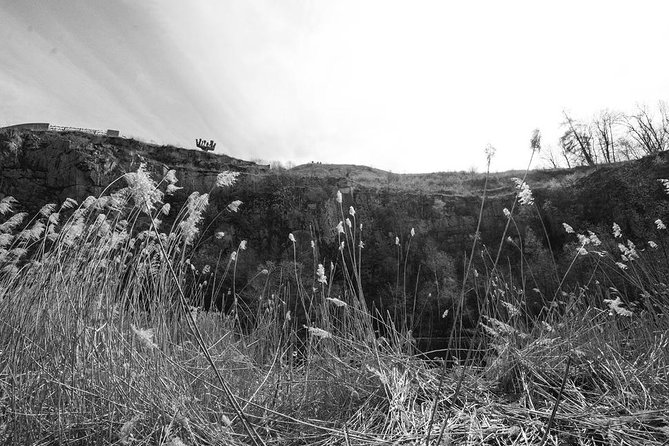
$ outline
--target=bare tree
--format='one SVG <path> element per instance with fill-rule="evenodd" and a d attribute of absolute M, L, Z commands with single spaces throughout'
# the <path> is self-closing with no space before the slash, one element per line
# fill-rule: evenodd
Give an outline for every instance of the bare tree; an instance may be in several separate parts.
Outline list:
<path fill-rule="evenodd" d="M 626 161 L 637 159 L 643 156 L 643 153 L 636 143 L 630 137 L 626 135 L 621 137 L 617 139 L 616 144 L 618 158 L 621 159 L 628 160 Z"/>
<path fill-rule="evenodd" d="M 626 122 L 629 136 L 645 154 L 654 154 L 669 149 L 669 114 L 665 102 L 660 102 L 659 107 L 659 117 L 653 116 L 646 106 L 641 106 L 636 114 L 628 117 Z"/>
<path fill-rule="evenodd" d="M 567 167 L 569 168 L 571 167 L 569 159 L 565 155 L 563 151 L 561 150 L 556 153 L 556 149 L 552 146 L 546 146 L 548 147 L 541 152 L 541 158 L 546 164 L 548 168 L 555 169 L 563 167 L 559 156 L 562 155 L 565 159 Z"/>
<path fill-rule="evenodd" d="M 585 164 L 592 166 L 597 165 L 597 155 L 593 148 L 593 139 L 591 131 L 588 125 L 580 122 L 576 122 L 563 111 L 566 120 L 563 124 L 567 129 L 560 138 L 560 146 L 566 159 L 569 157 L 579 164 Z"/>
<path fill-rule="evenodd" d="M 609 110 L 603 110 L 593 118 L 591 129 L 592 128 L 594 135 L 594 139 L 597 145 L 599 152 L 606 163 L 616 162 L 616 136 L 618 132 L 618 128 L 623 121 L 623 115 L 618 112 L 613 112 Z"/>

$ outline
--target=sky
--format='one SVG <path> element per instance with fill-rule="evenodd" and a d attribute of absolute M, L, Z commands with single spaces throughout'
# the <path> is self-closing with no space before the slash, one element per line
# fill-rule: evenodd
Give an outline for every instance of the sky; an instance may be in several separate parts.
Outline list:
<path fill-rule="evenodd" d="M 577 119 L 587 119 L 604 109 L 632 112 L 637 106 L 669 99 L 669 60 L 667 56 L 669 3 L 662 1 L 557 1 L 301 0 L 51 0 L 0 0 L 0 127 L 29 121 L 99 129 L 119 129 L 121 134 L 153 142 L 194 148 L 195 138 L 215 139 L 217 152 L 248 160 L 361 164 L 401 173 L 470 170 L 485 170 L 484 148 L 489 143 L 497 149 L 491 170 L 524 169 L 529 159 L 529 141 L 534 128 L 542 130 L 544 146 L 557 145 L 564 109 Z"/>

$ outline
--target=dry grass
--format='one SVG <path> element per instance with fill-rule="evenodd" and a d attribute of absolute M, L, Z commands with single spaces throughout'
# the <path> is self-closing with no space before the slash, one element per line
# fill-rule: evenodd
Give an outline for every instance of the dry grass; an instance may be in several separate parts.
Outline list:
<path fill-rule="evenodd" d="M 419 444 L 485 444 L 660 445 L 669 443 L 669 342 L 666 301 L 656 295 L 663 311 L 636 312 L 631 318 L 609 313 L 608 307 L 588 304 L 581 294 L 565 292 L 565 306 L 530 324 L 498 310 L 485 310 L 486 329 L 479 329 L 472 345 L 488 353 L 483 358 L 447 363 L 417 359 L 410 334 L 369 312 L 354 273 L 344 285 L 344 296 L 330 295 L 328 283 L 290 295 L 281 288 L 265 292 L 265 303 L 252 318 L 236 302 L 229 312 L 192 312 L 180 302 L 181 293 L 198 295 L 195 284 L 208 280 L 220 283 L 233 271 L 231 253 L 210 274 L 186 261 L 206 199 L 195 195 L 179 213 L 175 225 L 164 234 L 156 231 L 164 190 L 171 180 L 156 184 L 140 171 L 120 193 L 45 210 L 26 225 L 15 220 L 2 228 L 0 290 L 0 440 L 9 444 L 153 444 L 168 445 L 249 444 L 386 445 Z M 361 264 L 360 250 L 343 251 L 336 268 Z M 356 246 L 360 235 L 347 228 L 340 236 L 347 246 Z M 11 202 L 0 205 L 3 223 L 12 220 Z M 499 308 L 493 297 L 481 309 Z M 231 402 L 224 386 L 235 395 Z M 382 327 L 383 338 L 374 330 Z"/>

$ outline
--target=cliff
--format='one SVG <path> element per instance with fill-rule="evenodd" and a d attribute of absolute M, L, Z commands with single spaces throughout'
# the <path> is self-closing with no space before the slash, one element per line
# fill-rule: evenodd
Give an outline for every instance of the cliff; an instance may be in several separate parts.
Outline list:
<path fill-rule="evenodd" d="M 217 175 L 222 169 L 251 173 L 265 172 L 268 167 L 222 155 L 170 146 L 159 146 L 123 138 L 75 132 L 16 130 L 0 131 L 0 194 L 13 196 L 29 210 L 37 209 L 47 202 L 59 202 L 69 197 L 80 200 L 89 195 L 98 195 L 111 183 L 125 173 L 136 170 L 142 162 L 146 165 L 148 170 L 160 175 L 166 173 L 168 169 L 175 169 L 181 185 L 190 190 L 208 190 L 215 181 Z"/>
<path fill-rule="evenodd" d="M 362 222 L 363 257 L 362 272 L 366 298 L 385 311 L 396 312 L 406 294 L 425 333 L 443 334 L 448 327 L 439 317 L 458 297 L 463 275 L 464 254 L 469 253 L 475 236 L 486 175 L 473 173 L 440 173 L 401 175 L 363 166 L 307 164 L 283 172 L 223 155 L 168 146 L 157 146 L 123 138 L 76 133 L 13 131 L 0 132 L 0 196 L 13 195 L 26 210 L 34 212 L 48 202 L 62 202 L 67 196 L 80 201 L 89 195 L 98 195 L 117 178 L 144 163 L 157 177 L 174 168 L 183 190 L 173 198 L 173 207 L 179 207 L 191 191 L 212 192 L 200 244 L 193 256 L 194 262 L 215 264 L 222 250 L 228 251 L 245 239 L 249 245 L 237 264 L 237 278 L 242 284 L 257 273 L 259 265 L 271 268 L 293 260 L 293 246 L 287 235 L 292 232 L 297 239 L 296 254 L 309 279 L 313 262 L 328 264 L 339 257 L 336 224 L 348 216 L 342 214 L 335 198 L 338 189 L 343 193 L 343 212 L 354 206 L 356 228 Z M 616 245 L 610 234 L 613 221 L 618 223 L 627 237 L 639 244 L 662 237 L 653 224 L 657 218 L 669 219 L 669 203 L 658 178 L 669 178 L 669 156 L 666 152 L 640 160 L 597 167 L 531 171 L 526 179 L 533 191 L 536 207 L 516 207 L 509 233 L 512 243 L 501 240 L 506 223 L 504 208 L 512 209 L 515 191 L 513 177 L 522 177 L 524 172 L 493 173 L 488 178 L 486 200 L 478 236 L 482 240 L 475 253 L 474 266 L 483 272 L 501 245 L 502 271 L 515 279 L 519 290 L 541 289 L 541 296 L 550 296 L 557 285 L 551 270 L 556 266 L 562 274 L 573 257 L 576 236 L 565 232 L 561 223 L 567 222 L 580 232 L 595 231 L 608 244 Z M 212 190 L 217 174 L 225 169 L 242 172 L 238 183 L 231 190 Z M 568 279 L 574 284 L 588 281 L 589 263 L 579 260 Z M 233 199 L 245 202 L 238 213 L 220 213 Z M 544 299 L 527 298 L 528 311 L 537 311 Z M 213 238 L 214 231 L 226 231 L 226 239 L 218 241 Z M 311 248 L 311 239 L 318 243 L 317 259 Z M 410 228 L 415 228 L 416 237 L 410 238 Z M 524 259 L 520 256 L 519 245 L 523 245 Z M 467 288 L 475 293 L 476 283 Z"/>

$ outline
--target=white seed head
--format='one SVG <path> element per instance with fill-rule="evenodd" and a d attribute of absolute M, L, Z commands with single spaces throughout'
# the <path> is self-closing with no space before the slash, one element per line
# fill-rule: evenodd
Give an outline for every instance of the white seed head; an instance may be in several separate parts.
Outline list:
<path fill-rule="evenodd" d="M 615 238 L 619 238 L 622 237 L 622 232 L 620 226 L 616 223 L 614 222 L 612 226 L 612 231 Z"/>
<path fill-rule="evenodd" d="M 310 335 L 321 338 L 330 338 L 333 336 L 327 331 L 319 328 L 313 327 L 307 327 L 306 325 L 302 326 L 307 329 Z"/>
<path fill-rule="evenodd" d="M 324 267 L 322 264 L 318 264 L 317 271 L 317 281 L 322 284 L 326 285 L 327 283 L 327 276 L 326 276 Z"/>
<path fill-rule="evenodd" d="M 173 184 L 177 182 L 178 182 L 178 180 L 176 176 L 176 171 L 174 170 L 169 170 L 165 176 L 164 180 L 170 184 Z"/>
<path fill-rule="evenodd" d="M 228 205 L 228 209 L 232 212 L 238 212 L 238 210 L 239 206 L 243 204 L 243 202 L 239 200 L 235 200 Z"/>
<path fill-rule="evenodd" d="M 225 171 L 218 174 L 216 184 L 217 187 L 228 187 L 234 185 L 240 172 Z"/>
<path fill-rule="evenodd" d="M 347 303 L 337 298 L 333 298 L 327 297 L 326 300 L 330 302 L 339 307 L 346 307 L 348 306 Z"/>

